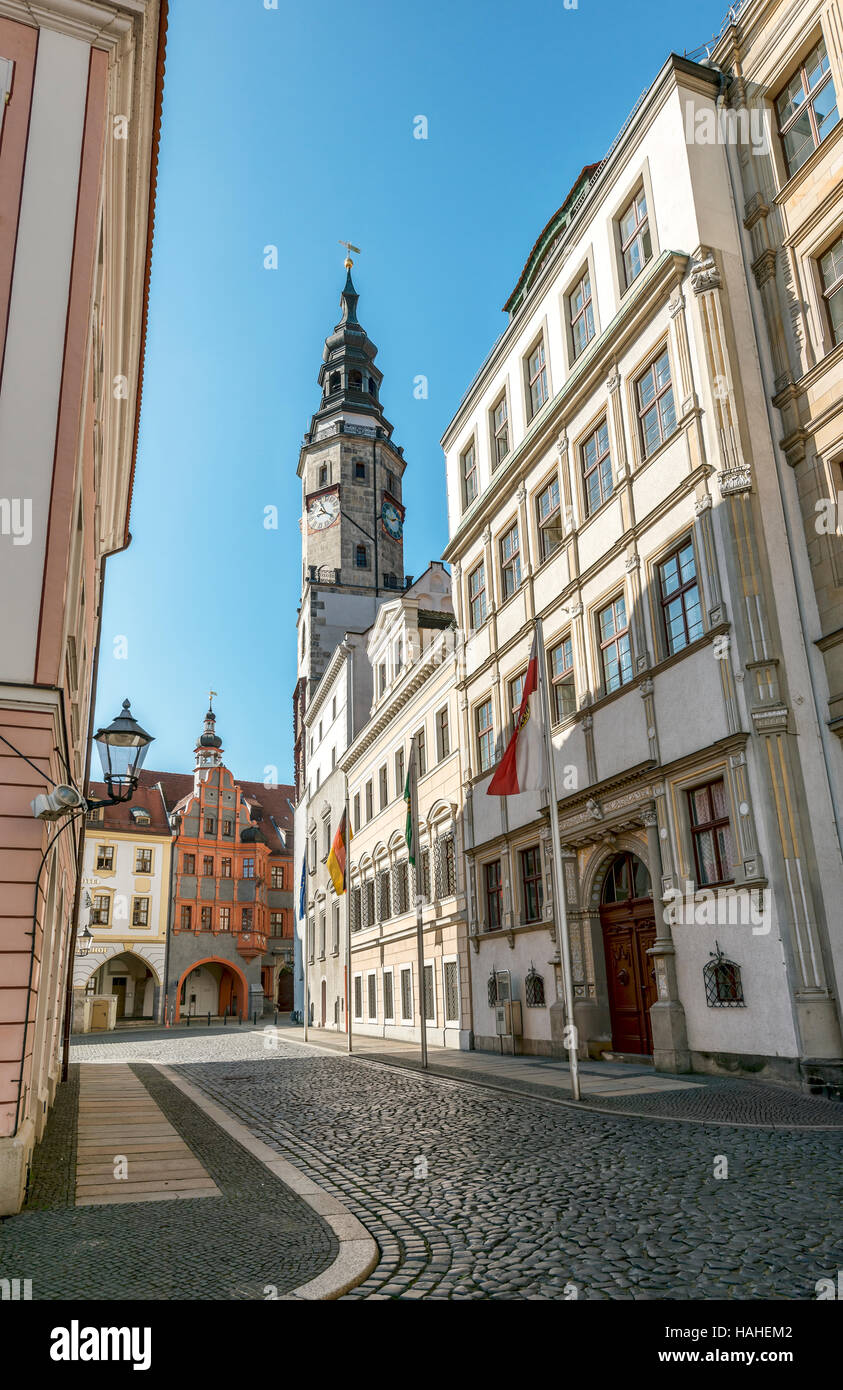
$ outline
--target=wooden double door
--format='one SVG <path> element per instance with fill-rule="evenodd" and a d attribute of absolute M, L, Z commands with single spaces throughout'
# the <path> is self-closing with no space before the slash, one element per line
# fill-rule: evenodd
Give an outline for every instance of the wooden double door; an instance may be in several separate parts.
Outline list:
<path fill-rule="evenodd" d="M 613 1051 L 646 1055 L 652 1055 L 652 1034 L 649 1010 L 658 997 L 653 959 L 647 953 L 657 939 L 652 896 L 633 897 L 632 893 L 645 887 L 640 874 L 634 872 L 641 862 L 628 855 L 630 861 L 616 876 L 618 890 L 626 882 L 630 891 L 619 900 L 601 903 L 600 916 L 603 936 Z"/>

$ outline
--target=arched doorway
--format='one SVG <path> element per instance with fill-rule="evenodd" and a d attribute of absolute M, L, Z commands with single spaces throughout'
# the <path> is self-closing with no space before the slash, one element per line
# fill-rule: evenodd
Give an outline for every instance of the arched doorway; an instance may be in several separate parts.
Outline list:
<path fill-rule="evenodd" d="M 144 959 L 129 950 L 112 956 L 92 971 L 84 985 L 85 993 L 91 995 L 113 995 L 117 997 L 116 1021 L 139 1019 L 153 1019 L 155 1015 L 156 987 L 158 980 L 156 973 Z"/>
<path fill-rule="evenodd" d="M 196 1016 L 209 1013 L 213 1016 L 236 1016 L 248 1013 L 248 989 L 245 978 L 239 969 L 231 963 L 214 958 L 206 958 L 193 964 L 185 970 L 178 983 L 176 995 L 176 1019 L 189 1015 Z"/>
<path fill-rule="evenodd" d="M 616 856 L 609 865 L 602 887 L 600 917 L 604 944 L 613 1051 L 646 1055 L 652 1054 L 652 1036 L 649 1011 L 657 998 L 654 964 L 647 954 L 656 937 L 653 901 L 649 873 L 640 858 L 628 851 Z"/>

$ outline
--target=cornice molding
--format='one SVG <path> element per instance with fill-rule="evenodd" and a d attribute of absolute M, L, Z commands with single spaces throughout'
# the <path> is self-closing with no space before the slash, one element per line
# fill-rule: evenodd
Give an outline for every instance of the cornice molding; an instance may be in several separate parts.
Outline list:
<path fill-rule="evenodd" d="M 153 8 L 156 0 L 117 0 L 111 4 L 101 4 L 93 0 L 35 0 L 0 0 L 0 16 L 31 27 L 50 29 L 102 49 L 109 50 L 118 47 L 132 30 L 137 20 L 142 20 L 147 11 Z"/>

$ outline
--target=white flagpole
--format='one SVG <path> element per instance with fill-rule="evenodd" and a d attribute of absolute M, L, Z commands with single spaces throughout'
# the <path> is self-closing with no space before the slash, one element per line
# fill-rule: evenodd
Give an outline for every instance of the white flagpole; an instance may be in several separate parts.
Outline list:
<path fill-rule="evenodd" d="M 345 914 L 346 934 L 346 982 L 345 999 L 347 1042 L 347 1052 L 352 1053 L 352 974 L 350 891 L 350 870 L 349 847 L 350 833 L 348 786 L 348 778 L 345 774 L 345 793 L 344 797 L 345 817 L 344 842 L 345 848 L 345 887 L 346 909 Z"/>
<path fill-rule="evenodd" d="M 423 927 L 423 902 L 421 888 L 421 855 L 419 841 L 417 782 L 418 759 L 416 742 L 417 735 L 412 736 L 410 748 L 409 779 L 410 801 L 410 812 L 412 832 L 413 850 L 415 859 L 416 911 L 417 957 L 421 1063 L 423 1070 L 428 1068 L 428 1056 L 424 994 L 424 950 Z M 431 874 L 433 869 L 431 845 Z"/>
<path fill-rule="evenodd" d="M 546 678 L 542 619 L 536 618 L 535 622 L 538 675 L 545 743 L 545 752 L 548 769 L 548 780 L 553 861 L 554 907 L 562 970 L 564 991 L 565 1024 L 567 1036 L 572 1099 L 581 1100 L 578 1066 L 577 1041 L 573 1015 L 573 994 L 570 943 L 558 816 L 558 805 L 549 702 Z"/>
<path fill-rule="evenodd" d="M 304 925 L 303 957 L 304 965 L 304 1040 L 308 1041 L 309 1013 L 309 911 L 307 889 L 307 876 L 308 872 L 307 859 L 308 851 L 306 846 L 305 853 L 305 902 Z"/>

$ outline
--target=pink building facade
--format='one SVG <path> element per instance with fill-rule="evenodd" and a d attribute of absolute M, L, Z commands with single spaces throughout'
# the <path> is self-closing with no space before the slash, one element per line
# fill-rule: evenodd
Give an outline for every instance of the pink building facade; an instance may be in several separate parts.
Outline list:
<path fill-rule="evenodd" d="M 129 515 L 138 426 L 166 26 L 166 0 L 42 0 L 36 7 L 19 0 L 0 0 L 0 671 L 0 1215 L 16 1211 L 22 1203 L 33 1147 L 41 1136 L 61 1072 L 63 1028 L 83 835 L 82 818 L 49 823 L 34 819 L 29 802 L 58 783 L 86 784 L 105 559 L 129 543 Z"/>

